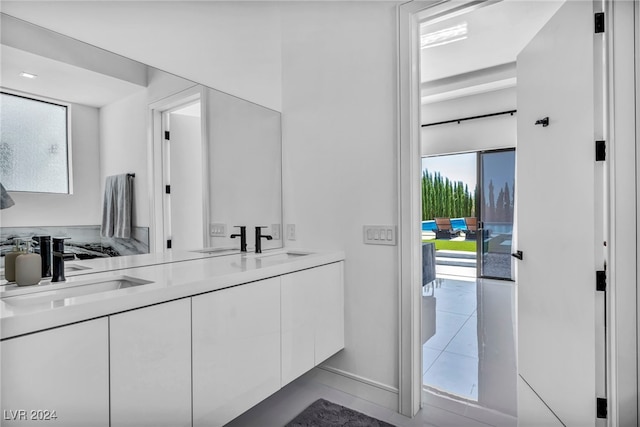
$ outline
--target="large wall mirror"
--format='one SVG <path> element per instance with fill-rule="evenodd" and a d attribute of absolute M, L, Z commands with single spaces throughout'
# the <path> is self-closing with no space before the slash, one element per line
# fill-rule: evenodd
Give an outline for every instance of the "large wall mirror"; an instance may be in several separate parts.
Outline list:
<path fill-rule="evenodd" d="M 10 238 L 47 234 L 69 236 L 68 251 L 76 253 L 79 259 L 172 250 L 199 251 L 213 254 L 219 249 L 240 249 L 240 240 L 230 238 L 241 224 L 246 226 L 249 246 L 253 245 L 254 226 L 266 226 L 265 234 L 273 235 L 274 239 L 263 242 L 263 249 L 282 247 L 281 116 L 278 112 L 109 52 L 5 14 L 1 14 L 1 65 L 0 84 L 4 99 L 26 99 L 68 106 L 68 168 L 33 168 L 28 156 L 21 155 L 25 144 L 35 145 L 32 138 L 6 134 L 0 143 L 0 175 L 29 176 L 30 180 L 44 183 L 58 179 L 55 170 L 68 171 L 68 191 L 54 192 L 24 191 L 9 184 L 7 189 L 14 205 L 0 211 L 0 243 L 4 254 L 11 246 Z M 128 233 L 105 232 L 104 221 L 109 209 L 105 197 L 113 176 L 127 177 L 130 186 L 131 226 Z M 60 162 L 61 144 L 49 141 L 47 132 L 38 131 L 42 140 L 37 149 L 41 164 Z M 3 101 L 2 108 L 8 110 L 11 106 Z"/>

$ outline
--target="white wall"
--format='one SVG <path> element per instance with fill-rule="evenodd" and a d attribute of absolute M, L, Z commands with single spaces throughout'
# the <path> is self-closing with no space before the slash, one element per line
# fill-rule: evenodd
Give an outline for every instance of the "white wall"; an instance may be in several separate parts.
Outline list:
<path fill-rule="evenodd" d="M 98 206 L 102 208 L 102 196 L 104 192 L 104 183 L 107 176 L 125 173 L 135 173 L 136 176 L 133 181 L 133 192 L 134 196 L 133 209 L 133 226 L 145 227 L 149 225 L 149 199 L 147 154 L 148 118 L 147 90 L 141 91 L 103 107 L 100 110 L 100 181 L 95 188 L 99 190 L 100 198 Z M 102 216 L 93 224 L 101 224 Z"/>
<path fill-rule="evenodd" d="M 343 249 L 346 253 L 345 280 L 346 349 L 327 362 L 330 366 L 360 377 L 367 383 L 378 383 L 382 389 L 398 389 L 398 247 L 364 245 L 362 226 L 366 224 L 397 224 L 397 196 L 396 51 L 396 2 L 291 2 L 282 6 L 283 43 L 282 57 L 285 222 L 297 225 L 297 241 L 288 243 L 302 248 Z"/>
<path fill-rule="evenodd" d="M 100 187 L 99 116 L 98 109 L 73 103 L 71 107 L 72 123 L 71 135 L 72 146 L 73 194 L 58 194 L 11 192 L 11 196 L 16 203 L 13 207 L 0 211 L 0 226 L 5 227 L 83 225 L 94 225 L 100 223 L 101 194 L 96 189 Z"/>
<path fill-rule="evenodd" d="M 421 151 L 423 156 L 439 154 L 446 154 L 491 149 L 516 147 L 516 116 L 506 115 L 492 117 L 434 126 L 422 128 L 421 137 Z M 422 105 L 422 124 L 431 123 L 516 109 L 516 91 L 514 87 L 505 89 L 428 104 Z"/>
<path fill-rule="evenodd" d="M 161 69 L 277 110 L 281 110 L 281 79 L 280 26 L 277 2 L 246 2 L 186 2 L 148 1 L 139 2 L 53 1 L 2 1 L 3 12 Z"/>

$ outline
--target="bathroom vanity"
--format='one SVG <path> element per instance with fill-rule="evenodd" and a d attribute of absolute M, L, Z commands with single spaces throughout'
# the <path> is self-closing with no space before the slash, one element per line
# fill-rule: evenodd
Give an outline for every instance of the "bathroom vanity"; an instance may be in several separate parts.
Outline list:
<path fill-rule="evenodd" d="M 340 350 L 344 347 L 344 322 L 343 253 L 277 250 L 259 254 L 234 254 L 212 257 L 167 254 L 167 262 L 136 267 L 136 256 L 118 258 L 123 268 L 109 271 L 92 272 L 88 269 L 68 278 L 67 282 L 20 288 L 10 285 L 2 286 L 0 308 L 2 425 L 32 425 L 47 419 L 49 425 L 134 426 L 222 426 Z"/>

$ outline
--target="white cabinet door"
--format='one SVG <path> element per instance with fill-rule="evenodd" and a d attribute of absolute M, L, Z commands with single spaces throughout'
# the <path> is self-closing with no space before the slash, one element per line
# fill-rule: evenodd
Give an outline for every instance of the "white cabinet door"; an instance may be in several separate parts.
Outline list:
<path fill-rule="evenodd" d="M 174 301 L 110 316 L 111 398 L 111 426 L 154 426 L 191 426 L 191 337 L 190 298 Z"/>
<path fill-rule="evenodd" d="M 0 343 L 1 375 L 2 426 L 58 425 L 67 427 L 102 426 L 109 426 L 109 391 L 108 324 L 107 319 L 103 318 L 5 340 Z"/>
<path fill-rule="evenodd" d="M 313 272 L 314 278 L 316 295 L 315 360 L 316 366 L 344 348 L 344 295 L 343 272 L 343 262 L 340 262 L 306 271 Z"/>
<path fill-rule="evenodd" d="M 344 304 L 343 263 L 339 262 L 282 276 L 282 382 L 283 386 L 333 355 L 344 347 Z"/>
<path fill-rule="evenodd" d="M 316 297 L 314 289 L 315 285 L 313 270 L 303 271 L 285 275 L 281 277 L 281 307 L 282 313 L 281 317 L 282 337 L 282 386 L 286 385 L 315 366 L 315 325 L 316 313 L 314 308 L 316 303 Z"/>
<path fill-rule="evenodd" d="M 193 406 L 194 426 L 222 426 L 279 389 L 280 383 L 280 278 L 278 277 L 192 297 L 193 335 Z"/>

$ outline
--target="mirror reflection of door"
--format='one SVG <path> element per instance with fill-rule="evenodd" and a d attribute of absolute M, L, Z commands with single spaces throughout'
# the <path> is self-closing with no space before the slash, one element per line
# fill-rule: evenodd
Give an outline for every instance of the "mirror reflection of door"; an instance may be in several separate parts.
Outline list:
<path fill-rule="evenodd" d="M 164 202 L 164 211 L 165 249 L 187 250 L 200 248 L 204 245 L 203 200 L 202 139 L 201 107 L 200 100 L 176 108 L 163 113 L 163 126 L 164 136 L 163 145 L 164 183 L 165 187 Z"/>

